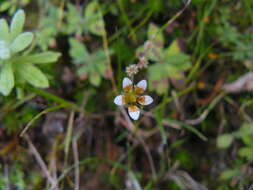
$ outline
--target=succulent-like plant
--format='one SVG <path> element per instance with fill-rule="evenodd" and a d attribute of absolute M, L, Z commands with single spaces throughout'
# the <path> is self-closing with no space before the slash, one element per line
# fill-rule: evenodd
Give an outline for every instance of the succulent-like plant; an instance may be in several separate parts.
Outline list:
<path fill-rule="evenodd" d="M 52 62 L 56 61 L 60 55 L 59 53 L 51 52 L 47 52 L 41 53 L 31 54 L 28 51 L 24 52 L 31 44 L 33 42 L 34 36 L 32 32 L 22 32 L 25 21 L 25 14 L 23 10 L 19 10 L 13 17 L 10 27 L 5 19 L 0 19 L 0 92 L 5 96 L 9 95 L 15 86 L 15 84 L 27 82 L 36 87 L 43 88 L 47 88 L 49 85 L 48 79 L 45 75 L 35 64 L 40 64 Z"/>

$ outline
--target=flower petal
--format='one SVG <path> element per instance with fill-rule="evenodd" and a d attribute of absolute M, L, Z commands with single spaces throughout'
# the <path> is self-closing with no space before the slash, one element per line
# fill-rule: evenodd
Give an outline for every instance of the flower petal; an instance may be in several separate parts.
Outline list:
<path fill-rule="evenodd" d="M 144 105 L 148 105 L 152 103 L 153 102 L 153 98 L 151 96 L 145 95 L 143 96 L 138 97 L 137 101 L 138 101 L 139 104 Z"/>
<path fill-rule="evenodd" d="M 138 94 L 141 94 L 146 90 L 147 86 L 147 81 L 146 80 L 142 80 L 138 82 L 135 88 L 135 92 Z"/>
<path fill-rule="evenodd" d="M 115 97 L 114 102 L 115 104 L 121 106 L 125 104 L 124 100 L 124 96 L 123 95 L 119 95 Z"/>
<path fill-rule="evenodd" d="M 133 84 L 131 80 L 129 78 L 125 77 L 123 80 L 123 85 L 122 83 L 124 91 L 130 91 L 132 88 Z"/>
<path fill-rule="evenodd" d="M 128 112 L 130 116 L 133 120 L 138 120 L 138 119 L 140 115 L 140 111 L 138 107 L 134 105 L 128 107 Z"/>

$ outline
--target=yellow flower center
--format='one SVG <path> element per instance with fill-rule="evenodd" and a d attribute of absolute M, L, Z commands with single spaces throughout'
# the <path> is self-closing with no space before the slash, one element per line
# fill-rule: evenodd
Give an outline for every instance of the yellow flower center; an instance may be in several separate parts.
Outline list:
<path fill-rule="evenodd" d="M 124 95 L 124 100 L 126 104 L 131 104 L 136 103 L 137 99 L 137 94 L 136 96 L 135 92 L 131 91 L 133 92 L 129 92 Z"/>

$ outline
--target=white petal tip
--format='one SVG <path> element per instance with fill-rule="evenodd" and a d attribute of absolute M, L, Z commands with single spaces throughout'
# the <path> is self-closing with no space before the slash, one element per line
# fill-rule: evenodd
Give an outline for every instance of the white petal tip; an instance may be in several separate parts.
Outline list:
<path fill-rule="evenodd" d="M 114 102 L 116 105 L 120 106 L 124 105 L 123 102 L 123 96 L 122 95 L 118 95 L 120 96 L 115 97 Z"/>
<path fill-rule="evenodd" d="M 147 95 L 143 97 L 145 97 L 145 104 L 143 105 L 149 105 L 153 102 L 153 98 L 150 96 Z"/>
<path fill-rule="evenodd" d="M 140 115 L 140 111 L 138 107 L 136 106 L 131 106 L 128 108 L 128 112 L 130 116 L 133 120 L 138 120 Z"/>
<path fill-rule="evenodd" d="M 129 112 L 130 117 L 134 120 L 138 120 L 140 115 L 140 111 L 135 111 L 137 112 Z"/>
<path fill-rule="evenodd" d="M 151 96 L 145 95 L 146 96 L 142 96 L 138 98 L 138 103 L 142 105 L 149 105 L 153 102 L 153 98 Z"/>
<path fill-rule="evenodd" d="M 124 89 L 126 86 L 132 85 L 132 81 L 128 78 L 126 76 L 123 80 L 123 85 L 122 85 Z"/>
<path fill-rule="evenodd" d="M 142 80 L 139 82 L 138 83 L 136 86 L 139 88 L 143 89 L 143 91 L 145 91 L 147 87 L 147 81 L 146 80 Z"/>

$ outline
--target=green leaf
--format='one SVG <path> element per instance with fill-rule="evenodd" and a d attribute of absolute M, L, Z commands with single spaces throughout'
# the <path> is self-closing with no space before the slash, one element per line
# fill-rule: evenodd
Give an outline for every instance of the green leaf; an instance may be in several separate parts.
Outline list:
<path fill-rule="evenodd" d="M 154 43 L 150 41 L 147 41 L 148 45 L 146 44 L 143 46 L 141 46 L 137 48 L 136 53 L 137 56 L 142 55 L 144 54 L 147 59 L 153 61 L 157 62 L 162 60 L 163 54 L 163 49 L 154 45 Z M 144 46 L 149 46 L 147 47 L 143 48 L 145 47 Z"/>
<path fill-rule="evenodd" d="M 1 2 L 0 7 L 0 12 L 3 12 L 7 10 L 11 7 L 12 3 L 11 1 L 3 1 L 5 2 Z"/>
<path fill-rule="evenodd" d="M 12 68 L 12 64 L 10 63 L 5 63 L 2 67 L 0 73 L 0 92 L 5 96 L 9 95 L 14 86 L 14 76 Z"/>
<path fill-rule="evenodd" d="M 89 79 L 90 83 L 94 85 L 95 86 L 99 86 L 99 85 L 101 82 L 101 76 L 99 75 L 100 74 L 95 71 L 91 72 L 89 75 Z"/>
<path fill-rule="evenodd" d="M 103 75 L 106 70 L 107 66 L 106 54 L 105 54 L 104 50 L 99 50 L 97 51 L 91 55 L 91 63 L 90 63 L 96 70 L 100 75 Z M 111 51 L 108 53 L 110 54 L 113 52 Z"/>
<path fill-rule="evenodd" d="M 150 82 L 149 82 L 151 89 L 155 90 L 160 94 L 165 93 L 169 86 L 168 82 L 168 78 L 172 78 L 177 80 L 182 79 L 182 73 L 191 67 L 190 56 L 186 55 L 188 54 L 180 53 L 179 50 L 174 43 L 174 45 L 169 46 L 169 48 L 165 50 L 161 49 L 161 54 L 162 58 L 157 59 L 155 64 L 149 66 L 148 70 Z M 153 54 L 151 57 L 150 51 L 159 50 L 159 48 L 154 49 L 150 48 L 152 49 L 149 49 L 149 54 L 147 54 L 152 61 L 156 60 L 153 58 L 159 58 L 158 54 Z"/>
<path fill-rule="evenodd" d="M 2 40 L 8 42 L 9 40 L 9 28 L 7 23 L 5 19 L 0 19 L 0 40 Z"/>
<path fill-rule="evenodd" d="M 80 11 L 78 11 L 76 6 L 70 3 L 68 3 L 67 8 L 68 11 L 66 13 L 67 24 L 68 23 L 66 26 L 68 35 L 73 33 L 77 34 L 81 34 L 82 32 L 82 23 L 83 19 L 81 13 L 80 15 Z"/>
<path fill-rule="evenodd" d="M 165 54 L 168 56 L 174 55 L 180 53 L 181 51 L 177 40 L 174 40 L 166 50 L 165 48 Z"/>
<path fill-rule="evenodd" d="M 231 144 L 234 138 L 232 135 L 228 134 L 224 134 L 220 136 L 219 136 L 217 140 L 217 146 L 220 148 L 228 148 Z"/>
<path fill-rule="evenodd" d="M 236 169 L 232 169 L 224 171 L 223 171 L 220 177 L 221 179 L 226 180 L 230 179 L 236 176 L 240 175 L 240 170 Z"/>
<path fill-rule="evenodd" d="M 190 68 L 191 68 L 190 56 L 186 55 L 188 54 L 180 53 L 176 53 L 178 54 L 167 56 L 165 56 L 164 60 L 166 64 L 165 69 L 171 78 L 172 77 L 178 79 L 180 79 L 182 75 L 180 74 Z"/>
<path fill-rule="evenodd" d="M 38 44 L 43 50 L 47 50 L 50 43 L 54 41 L 56 37 L 56 36 L 60 31 L 63 32 L 67 30 L 63 29 L 65 24 L 60 27 L 59 30 L 56 30 L 55 27 L 60 19 L 61 15 L 61 11 L 62 12 L 58 7 L 51 4 L 46 11 L 46 15 L 41 18 L 40 21 L 40 31 L 39 29 L 36 33 L 36 44 Z M 65 19 L 65 14 L 64 17 Z"/>
<path fill-rule="evenodd" d="M 95 34 L 96 35 L 102 36 L 104 35 L 106 31 L 105 30 L 105 26 L 102 13 L 101 13 L 99 5 L 97 1 L 93 1 L 87 5 L 85 11 L 85 17 L 86 25 L 91 33 Z"/>
<path fill-rule="evenodd" d="M 155 63 L 157 64 L 150 65 L 148 68 L 149 80 L 149 84 L 150 90 L 155 90 L 158 94 L 162 94 L 166 92 L 167 91 L 169 87 L 169 83 L 168 78 L 169 75 L 166 69 L 164 69 L 165 65 L 166 64 L 159 63 Z"/>
<path fill-rule="evenodd" d="M 11 45 L 11 47 L 10 48 L 12 53 L 16 53 L 21 51 L 28 47 L 31 43 L 33 39 L 33 34 L 30 32 L 25 32 L 17 36 Z"/>
<path fill-rule="evenodd" d="M 165 62 L 175 66 L 179 68 L 178 69 L 179 71 L 183 71 L 190 68 L 191 64 L 190 63 L 190 56 L 186 54 L 182 53 L 176 53 L 178 54 L 170 55 L 166 55 L 164 59 Z"/>
<path fill-rule="evenodd" d="M 13 17 L 10 28 L 11 39 L 14 39 L 22 32 L 25 20 L 25 14 L 23 10 L 18 10 Z"/>
<path fill-rule="evenodd" d="M 56 52 L 46 51 L 46 52 L 30 55 L 21 56 L 13 59 L 13 62 L 19 64 L 27 63 L 34 64 L 38 64 L 51 63 L 57 61 L 59 57 L 61 54 Z"/>
<path fill-rule="evenodd" d="M 253 148 L 251 147 L 242 147 L 241 149 L 240 147 L 239 153 L 238 151 L 239 156 L 247 158 L 249 161 L 253 159 Z"/>
<path fill-rule="evenodd" d="M 161 61 L 163 56 L 163 49 L 153 44 L 155 43 L 152 42 L 149 48 L 145 49 L 147 50 L 144 49 L 144 53 L 146 54 L 146 58 L 149 60 L 156 61 Z"/>
<path fill-rule="evenodd" d="M 70 38 L 69 41 L 71 48 L 70 47 L 70 52 L 69 52 L 71 56 L 74 60 L 74 63 L 79 64 L 81 64 L 90 59 L 90 56 L 88 51 L 84 44 L 81 43 L 77 40 L 73 38 Z"/>
<path fill-rule="evenodd" d="M 170 64 L 166 64 L 164 70 L 166 70 L 168 74 L 169 77 L 175 79 L 175 80 L 179 80 L 182 79 L 182 75 L 183 76 L 181 72 L 177 67 L 169 65 Z"/>
<path fill-rule="evenodd" d="M 80 76 L 85 73 L 88 73 L 94 70 L 92 66 L 93 65 L 85 65 L 83 66 L 79 68 L 78 67 L 77 74 Z"/>
<path fill-rule="evenodd" d="M 21 78 L 22 78 L 26 81 L 32 85 L 36 87 L 43 88 L 45 88 L 49 87 L 49 83 L 47 77 L 45 76 L 41 70 L 31 64 L 27 63 L 25 64 L 17 64 L 16 67 L 17 71 Z"/>
<path fill-rule="evenodd" d="M 249 146 L 253 147 L 253 141 L 252 143 L 253 135 L 253 125 L 250 123 L 244 123 L 236 133 L 237 136 L 241 138 L 244 143 Z"/>
<path fill-rule="evenodd" d="M 243 123 L 239 130 L 236 132 L 236 134 L 238 137 L 242 137 L 246 136 L 253 135 L 253 125 L 252 123 L 248 123 L 247 122 Z"/>
<path fill-rule="evenodd" d="M 153 41 L 154 45 L 158 47 L 161 47 L 161 49 L 164 45 L 164 39 L 163 35 L 161 31 L 159 31 L 159 27 L 156 25 L 152 23 L 150 25 L 149 23 L 148 32 L 148 39 L 152 41 Z"/>
<path fill-rule="evenodd" d="M 0 60 L 3 59 L 9 59 L 11 55 L 10 56 L 10 52 L 9 47 L 8 47 L 6 42 L 1 40 L 0 41 Z"/>
<path fill-rule="evenodd" d="M 105 72 L 107 68 L 107 62 L 105 61 L 100 61 L 102 62 L 97 62 L 95 66 L 97 72 L 102 76 Z"/>
<path fill-rule="evenodd" d="M 156 63 L 154 64 L 149 66 L 148 69 L 149 76 L 150 80 L 156 80 L 164 78 L 168 78 L 169 75 L 166 69 L 163 68 L 165 67 L 163 63 Z"/>
<path fill-rule="evenodd" d="M 19 87 L 17 87 L 16 90 L 17 98 L 20 100 L 24 98 L 25 94 L 24 93 L 24 89 L 23 89 Z"/>

